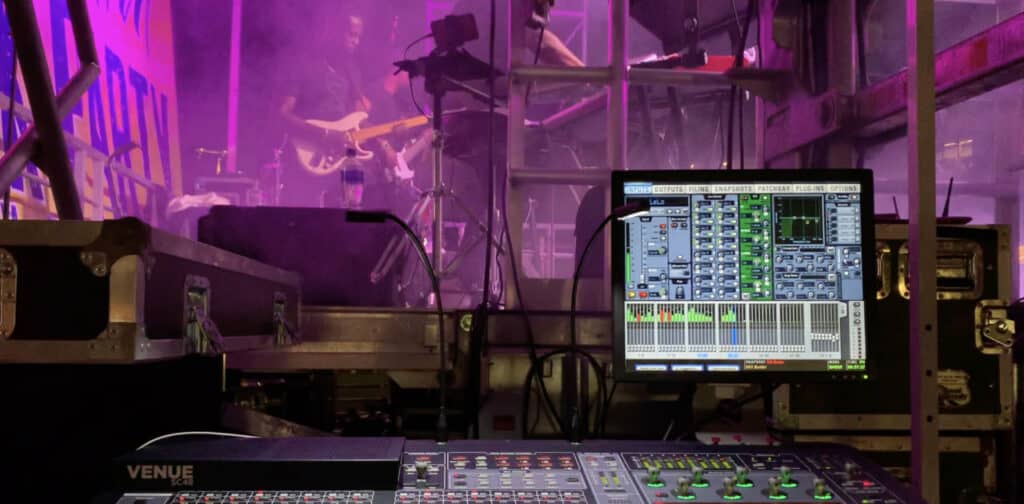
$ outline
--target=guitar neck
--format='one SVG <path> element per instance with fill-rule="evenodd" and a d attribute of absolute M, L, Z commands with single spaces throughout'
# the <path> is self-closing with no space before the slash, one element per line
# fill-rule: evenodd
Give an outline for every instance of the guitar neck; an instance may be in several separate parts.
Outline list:
<path fill-rule="evenodd" d="M 411 146 L 406 149 L 404 157 L 407 161 L 411 160 L 415 158 L 421 154 L 430 147 L 431 141 L 427 138 L 420 138 Z"/>
<path fill-rule="evenodd" d="M 353 137 L 355 141 L 359 142 L 389 134 L 399 127 L 412 128 L 428 124 L 429 120 L 426 116 L 418 116 L 410 118 L 383 124 L 366 128 L 353 132 Z"/>

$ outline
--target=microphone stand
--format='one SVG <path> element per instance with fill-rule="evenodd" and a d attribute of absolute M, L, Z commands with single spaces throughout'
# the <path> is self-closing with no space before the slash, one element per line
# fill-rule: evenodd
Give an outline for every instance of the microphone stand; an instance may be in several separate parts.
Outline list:
<path fill-rule="evenodd" d="M 443 114 L 444 96 L 452 90 L 469 92 L 474 98 L 489 102 L 490 98 L 460 81 L 486 78 L 489 74 L 496 71 L 489 65 L 460 50 L 441 52 L 436 50 L 428 56 L 413 60 L 406 60 L 395 63 L 399 70 L 409 73 L 411 79 L 423 75 L 425 91 L 432 95 L 432 111 L 431 115 L 432 137 L 432 188 L 424 193 L 431 199 L 433 214 L 432 247 L 432 264 L 439 277 L 443 278 L 447 273 L 443 259 L 443 247 L 444 223 L 443 200 L 449 197 L 469 217 L 473 220 L 473 224 L 482 229 L 487 228 L 460 198 L 444 185 L 443 178 L 444 129 Z M 492 236 L 484 236 L 491 241 L 501 254 L 501 244 Z M 451 264 L 458 264 L 454 259 Z"/>

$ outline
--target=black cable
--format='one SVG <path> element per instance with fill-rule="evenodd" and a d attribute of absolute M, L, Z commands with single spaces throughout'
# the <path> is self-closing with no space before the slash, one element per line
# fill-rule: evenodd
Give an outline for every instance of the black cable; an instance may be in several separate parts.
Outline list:
<path fill-rule="evenodd" d="M 504 270 L 501 264 L 500 253 L 496 255 L 495 266 L 497 270 L 498 283 L 498 297 L 495 304 L 498 308 L 503 307 L 504 303 L 503 297 L 505 286 L 505 275 Z M 503 231 L 501 236 L 499 237 L 498 244 L 503 243 Z"/>
<path fill-rule="evenodd" d="M 616 217 L 614 212 L 607 216 L 596 228 L 591 235 L 584 247 L 581 253 L 574 272 L 570 300 L 569 326 L 570 336 L 570 348 L 574 349 L 578 349 L 578 345 L 576 333 L 577 305 L 578 289 L 580 277 L 586 256 L 594 242 L 608 223 Z M 598 368 L 596 370 L 598 380 L 602 382 L 604 381 L 603 371 Z M 575 364 L 575 354 L 572 354 L 573 358 L 573 364 Z M 585 414 L 583 418 L 589 418 L 589 414 Z M 576 387 L 575 383 L 571 386 Z"/>
<path fill-rule="evenodd" d="M 570 340 L 570 347 L 577 348 L 576 325 L 576 313 L 578 288 L 581 271 L 587 254 L 592 245 L 606 225 L 615 217 L 615 213 L 608 214 L 592 233 L 581 253 L 574 272 L 571 292 L 569 320 Z"/>
<path fill-rule="evenodd" d="M 410 96 L 413 104 L 422 116 L 428 116 L 424 110 L 420 105 L 417 100 L 413 83 L 413 80 L 410 76 L 409 81 L 409 86 Z M 430 34 L 426 34 L 414 40 L 407 45 L 403 51 L 403 59 L 408 61 L 408 51 L 417 44 L 433 36 Z"/>
<path fill-rule="evenodd" d="M 534 378 L 539 378 L 541 383 L 543 383 L 542 375 L 543 365 L 548 359 L 560 355 L 580 355 L 584 357 L 598 376 L 602 376 L 603 370 L 595 357 L 589 352 L 580 348 L 575 348 L 568 346 L 562 346 L 547 352 L 532 363 L 524 381 L 522 393 L 523 397 L 522 401 L 523 419 L 528 418 L 529 407 L 530 387 Z M 598 379 L 598 386 L 599 400 L 597 406 L 598 418 L 602 418 L 607 394 L 607 388 L 604 379 Z M 522 424 L 522 433 L 524 440 L 529 435 L 525 420 Z"/>
<path fill-rule="evenodd" d="M 439 282 L 436 274 L 422 243 L 412 229 L 401 219 L 388 212 L 379 212 L 383 217 L 399 225 L 408 239 L 412 241 L 421 261 L 431 280 L 431 285 L 436 301 L 438 320 L 438 336 L 440 367 L 438 374 L 439 390 L 439 408 L 436 429 L 436 442 L 445 443 L 448 439 L 448 430 L 446 406 L 447 402 L 447 361 L 446 336 L 444 330 L 444 312 Z"/>
<path fill-rule="evenodd" d="M 536 365 L 538 359 L 536 341 L 527 305 L 524 298 L 515 253 L 515 248 L 513 244 L 509 226 L 508 211 L 508 202 L 507 179 L 502 191 L 502 205 L 505 217 L 502 219 L 504 235 L 509 251 L 508 257 L 517 300 L 520 306 L 520 313 L 522 317 L 526 333 L 529 357 L 531 364 L 531 368 Z M 554 417 L 556 425 L 561 426 L 562 422 L 554 403 L 542 377 L 538 382 L 543 401 Z M 523 425 L 525 430 L 525 420 L 528 416 L 529 388 L 524 397 L 527 403 L 522 410 Z M 524 438 L 529 434 L 524 432 Z M 506 171 L 506 180 L 509 175 Z"/>
<path fill-rule="evenodd" d="M 598 431 L 599 437 L 605 437 L 606 432 L 608 416 L 614 396 L 618 388 L 619 382 L 613 381 L 612 387 L 605 401 L 605 406 L 603 409 L 600 419 L 600 426 Z"/>
<path fill-rule="evenodd" d="M 481 301 L 474 312 L 471 331 L 470 354 L 476 356 L 481 355 L 487 339 L 486 334 L 491 303 L 492 240 L 494 223 L 495 179 L 495 133 L 494 129 L 495 113 L 495 74 L 493 70 L 495 57 L 496 0 L 491 0 L 489 27 L 489 51 L 488 64 L 491 69 L 487 78 L 489 98 L 488 102 L 487 182 L 486 225 L 485 229 L 484 266 Z M 472 438 L 479 438 L 479 407 L 478 400 L 481 369 L 475 362 L 469 369 L 469 389 L 474 397 L 467 399 L 467 416 Z"/>
<path fill-rule="evenodd" d="M 733 139 L 735 124 L 734 125 L 735 113 L 735 108 L 737 93 L 737 87 L 733 84 L 730 90 L 728 111 L 727 132 L 727 154 L 726 169 L 731 170 L 733 169 L 733 162 L 734 146 Z"/>
<path fill-rule="evenodd" d="M 426 117 L 430 117 L 418 102 L 416 96 L 415 91 L 412 80 L 410 78 L 409 83 L 410 96 L 414 106 L 421 115 Z"/>
<path fill-rule="evenodd" d="M 13 36 L 12 39 L 12 56 L 11 79 L 8 98 L 7 125 L 4 137 L 4 152 L 8 153 L 13 143 L 12 141 L 14 118 L 16 81 L 18 65 L 18 58 L 17 53 L 13 46 Z M 9 186 L 3 194 L 2 220 L 9 220 L 11 191 Z"/>
<path fill-rule="evenodd" d="M 724 99 L 720 96 L 717 102 L 718 128 L 719 134 L 719 142 L 720 154 L 718 162 L 714 167 L 714 169 L 719 169 L 724 166 L 726 159 L 726 137 L 725 126 L 728 121 L 724 117 Z"/>
<path fill-rule="evenodd" d="M 755 393 L 739 399 L 720 401 L 714 412 L 708 414 L 693 424 L 695 433 L 708 424 L 720 418 L 731 416 L 737 414 L 746 406 L 756 401 L 766 399 L 769 403 L 771 400 L 771 394 L 777 386 L 772 386 L 768 387 L 762 386 L 761 390 Z"/>
<path fill-rule="evenodd" d="M 496 0 L 491 0 L 489 26 L 490 24 L 489 41 L 489 63 L 488 86 L 489 90 L 488 119 L 488 172 L 487 221 L 485 243 L 485 257 L 483 287 L 482 306 L 486 308 L 491 305 L 491 274 L 492 260 L 495 194 L 495 133 L 494 122 L 496 118 L 495 109 L 495 74 L 494 70 L 495 56 Z"/>
<path fill-rule="evenodd" d="M 738 89 L 735 84 L 730 87 L 729 119 L 728 122 L 727 159 L 726 166 L 730 171 L 733 167 L 734 131 L 734 113 Z M 736 51 L 734 58 L 733 67 L 739 69 L 742 65 L 744 51 L 755 9 L 756 3 L 754 0 L 749 0 L 747 8 L 747 13 L 746 20 Z"/>
<path fill-rule="evenodd" d="M 583 266 L 589 251 L 593 244 L 610 221 L 617 217 L 616 212 L 612 212 L 605 217 L 592 233 L 580 254 L 574 273 L 570 298 L 569 328 L 570 334 L 570 347 L 574 352 L 579 349 L 576 332 L 577 306 L 577 302 L 579 282 Z M 603 384 L 605 379 L 604 372 L 598 365 L 595 370 L 599 382 Z M 607 409 L 608 398 L 602 394 L 601 400 L 605 403 L 604 406 Z M 585 418 L 589 418 L 589 412 L 585 414 Z M 598 414 L 598 418 L 603 418 L 603 415 Z M 594 430 L 601 432 L 599 428 Z"/>
<path fill-rule="evenodd" d="M 540 29 L 539 36 L 535 49 L 533 65 L 537 65 L 538 64 L 544 36 L 546 31 L 546 26 L 542 26 Z M 526 88 L 524 98 L 524 105 L 528 105 L 534 82 L 535 81 L 529 81 Z"/>
<path fill-rule="evenodd" d="M 740 170 L 745 170 L 745 160 L 744 119 L 744 112 L 745 94 L 744 90 L 739 92 L 738 114 L 739 150 L 739 158 Z"/>
<path fill-rule="evenodd" d="M 536 341 L 528 309 L 523 294 L 514 248 L 510 231 L 508 215 L 508 178 L 510 174 L 506 167 L 505 180 L 502 191 L 503 227 L 503 242 L 507 241 L 508 249 L 508 254 L 514 286 L 526 332 L 529 356 L 532 366 L 536 364 L 538 359 Z M 537 379 L 543 402 L 551 413 L 560 430 L 563 423 L 542 377 Z M 527 417 L 528 403 L 522 411 L 524 421 L 523 438 L 528 437 L 525 428 L 525 421 Z M 534 56 L 534 66 L 539 61 L 540 47 L 540 41 L 543 37 L 543 31 L 538 42 L 538 49 Z M 528 402 L 530 389 L 528 389 L 525 397 Z M 526 100 L 528 100 L 528 87 Z"/>

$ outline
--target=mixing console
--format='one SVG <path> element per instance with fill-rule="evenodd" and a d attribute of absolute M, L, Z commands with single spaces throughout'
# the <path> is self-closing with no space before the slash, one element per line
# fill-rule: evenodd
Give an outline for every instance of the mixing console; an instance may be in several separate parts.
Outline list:
<path fill-rule="evenodd" d="M 841 446 L 819 445 L 780 448 L 762 447 L 710 447 L 692 444 L 649 442 L 591 442 L 578 447 L 561 442 L 496 442 L 456 441 L 444 446 L 428 442 L 407 441 L 401 460 L 397 489 L 380 490 L 228 491 L 216 489 L 193 489 L 177 493 L 128 494 L 117 504 L 324 504 L 379 503 L 394 504 L 461 503 L 557 504 L 564 503 L 624 504 L 711 503 L 743 502 L 747 503 L 842 504 L 918 504 L 906 488 L 856 452 Z M 330 478 L 322 483 L 329 489 Z"/>

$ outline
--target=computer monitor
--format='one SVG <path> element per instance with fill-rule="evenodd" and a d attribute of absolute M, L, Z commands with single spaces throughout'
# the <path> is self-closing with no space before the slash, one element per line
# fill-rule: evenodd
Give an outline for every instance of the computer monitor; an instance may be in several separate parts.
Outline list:
<path fill-rule="evenodd" d="M 613 207 L 631 203 L 650 208 L 650 212 L 616 221 L 612 229 L 613 278 L 614 364 L 616 379 L 623 381 L 795 382 L 869 379 L 872 326 L 875 296 L 872 176 L 870 170 L 774 170 L 724 171 L 615 171 L 612 186 Z"/>

